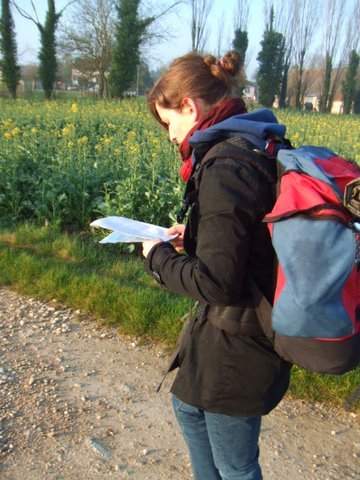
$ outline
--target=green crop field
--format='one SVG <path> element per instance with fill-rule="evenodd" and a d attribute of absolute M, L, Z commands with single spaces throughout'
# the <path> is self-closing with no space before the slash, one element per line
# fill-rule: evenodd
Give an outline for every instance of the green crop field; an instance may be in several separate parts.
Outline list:
<path fill-rule="evenodd" d="M 118 102 L 82 100 L 77 103 L 56 101 L 47 103 L 19 100 L 15 103 L 10 101 L 2 100 L 0 106 L 0 219 L 12 221 L 33 220 L 41 224 L 55 222 L 73 229 L 86 229 L 90 220 L 100 216 L 117 214 L 166 225 L 172 224 L 180 204 L 182 186 L 178 176 L 179 161 L 176 148 L 168 142 L 166 132 L 161 129 L 150 115 L 145 100 L 138 99 Z M 339 116 L 279 111 L 278 120 L 287 124 L 287 136 L 296 147 L 302 144 L 326 145 L 337 153 L 360 162 L 360 118 L 356 116 Z"/>

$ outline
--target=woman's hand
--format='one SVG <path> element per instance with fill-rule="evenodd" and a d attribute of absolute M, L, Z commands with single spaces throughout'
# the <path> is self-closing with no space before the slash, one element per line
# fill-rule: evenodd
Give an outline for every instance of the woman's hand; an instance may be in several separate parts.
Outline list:
<path fill-rule="evenodd" d="M 179 224 L 175 225 L 167 230 L 166 234 L 170 236 L 173 235 L 178 234 L 178 236 L 170 241 L 170 242 L 174 247 L 178 253 L 182 253 L 184 249 L 183 242 L 184 233 L 185 229 L 185 225 Z"/>
<path fill-rule="evenodd" d="M 152 248 L 157 244 L 162 242 L 162 240 L 160 239 L 156 239 L 154 240 L 147 240 L 142 243 L 142 253 L 145 258 L 146 258 Z"/>
<path fill-rule="evenodd" d="M 166 232 L 167 235 L 172 236 L 177 234 L 177 237 L 169 241 L 174 247 L 178 253 L 182 253 L 184 249 L 183 244 L 183 238 L 185 229 L 185 225 L 180 224 L 169 228 Z M 146 258 L 152 248 L 157 244 L 163 241 L 160 239 L 153 240 L 147 240 L 142 243 L 142 252 L 144 257 Z"/>

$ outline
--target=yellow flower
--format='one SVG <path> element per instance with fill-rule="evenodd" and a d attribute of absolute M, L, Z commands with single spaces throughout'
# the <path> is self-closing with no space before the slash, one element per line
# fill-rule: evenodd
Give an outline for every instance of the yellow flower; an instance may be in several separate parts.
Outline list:
<path fill-rule="evenodd" d="M 39 133 L 38 132 L 37 128 L 33 127 L 31 130 L 31 133 L 35 135 L 35 134 Z"/>
<path fill-rule="evenodd" d="M 16 127 L 11 131 L 13 132 L 11 132 L 13 136 L 15 136 L 19 134 L 20 130 L 18 127 Z"/>
<path fill-rule="evenodd" d="M 4 122 L 4 126 L 8 127 L 12 126 L 14 122 L 13 121 L 12 119 L 6 119 Z"/>
<path fill-rule="evenodd" d="M 130 148 L 131 153 L 136 154 L 140 153 L 139 152 L 139 146 L 137 145 L 130 145 L 129 150 Z"/>
<path fill-rule="evenodd" d="M 72 124 L 67 124 L 62 130 L 61 132 L 63 137 L 64 137 L 68 136 L 72 134 L 74 129 L 74 125 Z"/>
<path fill-rule="evenodd" d="M 83 145 L 87 144 L 89 140 L 87 136 L 83 136 L 83 137 L 78 138 L 77 143 L 79 144 L 83 144 Z"/>
<path fill-rule="evenodd" d="M 71 106 L 71 110 L 73 113 L 77 113 L 78 111 L 78 105 L 75 103 L 74 102 Z"/>
<path fill-rule="evenodd" d="M 8 139 L 12 138 L 12 134 L 9 132 L 5 132 L 4 134 L 4 138 L 8 140 Z"/>

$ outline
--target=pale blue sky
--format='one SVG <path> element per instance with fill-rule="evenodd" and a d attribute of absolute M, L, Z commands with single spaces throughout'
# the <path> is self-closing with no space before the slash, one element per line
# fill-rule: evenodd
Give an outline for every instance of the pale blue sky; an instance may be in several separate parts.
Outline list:
<path fill-rule="evenodd" d="M 146 49 L 146 57 L 152 57 L 152 68 L 168 63 L 174 58 L 187 52 L 191 45 L 189 20 L 190 10 L 188 6 L 183 5 L 177 8 L 177 15 L 173 14 L 167 16 L 164 20 L 173 36 L 167 41 L 162 41 L 159 45 Z M 219 35 L 218 36 L 219 21 L 224 11 L 225 17 L 225 26 L 222 37 L 223 50 L 225 51 L 230 47 L 233 36 L 233 18 L 234 10 L 237 0 L 213 0 L 212 12 L 208 23 L 209 29 L 208 36 L 209 40 L 207 44 L 212 53 L 216 53 Z M 31 21 L 23 19 L 13 7 L 12 11 L 15 23 L 17 38 L 19 59 L 20 63 L 37 62 L 37 54 L 39 46 L 39 34 L 35 25 Z M 249 47 L 248 51 L 250 62 L 248 75 L 256 66 L 256 56 L 264 27 L 263 0 L 250 0 L 249 31 Z M 47 4 L 47 0 L 34 0 L 40 22 L 44 21 Z M 33 13 L 30 0 L 17 0 L 17 4 L 29 13 Z M 67 4 L 67 0 L 56 0 L 56 7 L 58 11 Z M 65 21 L 71 11 L 71 6 L 64 14 Z M 156 2 L 152 4 L 164 4 L 164 2 Z"/>

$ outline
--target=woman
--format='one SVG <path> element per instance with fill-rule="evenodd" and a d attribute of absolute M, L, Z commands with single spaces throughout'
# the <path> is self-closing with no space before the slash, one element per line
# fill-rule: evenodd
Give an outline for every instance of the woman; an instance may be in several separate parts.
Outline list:
<path fill-rule="evenodd" d="M 261 220 L 273 205 L 272 188 L 268 178 L 275 179 L 272 161 L 264 162 L 263 173 L 249 162 L 242 162 L 225 153 L 230 149 L 221 141 L 238 137 L 237 143 L 243 148 L 265 149 L 269 139 L 284 134 L 284 126 L 279 126 L 269 110 L 247 115 L 243 100 L 231 98 L 234 82 L 241 69 L 240 57 L 234 52 L 228 52 L 220 62 L 211 56 L 203 57 L 194 53 L 178 58 L 157 82 L 148 96 L 149 106 L 157 121 L 167 129 L 171 141 L 178 143 L 183 163 L 180 174 L 187 183 L 185 203 L 191 206 L 186 226 L 176 225 L 167 233 L 179 235 L 173 242 L 147 241 L 143 245 L 147 271 L 170 290 L 196 299 L 200 305 L 196 317 L 187 328 L 172 368 L 180 367 L 171 389 L 174 409 L 189 450 L 195 478 L 199 480 L 261 479 L 258 440 L 262 415 L 267 414 L 278 404 L 287 390 L 291 366 L 279 357 L 259 326 L 250 285 L 252 279 L 268 299 L 272 300 L 273 251 L 269 234 Z M 215 157 L 204 163 L 204 155 L 216 149 Z"/>

